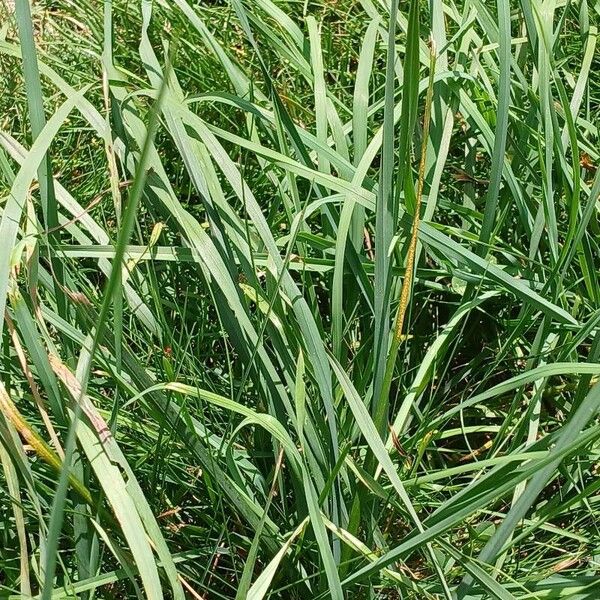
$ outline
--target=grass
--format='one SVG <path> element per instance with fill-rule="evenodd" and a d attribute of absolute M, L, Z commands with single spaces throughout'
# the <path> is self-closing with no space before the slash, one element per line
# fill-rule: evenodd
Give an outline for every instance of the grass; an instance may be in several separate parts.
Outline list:
<path fill-rule="evenodd" d="M 377 0 L 300 3 L 266 0 L 205 3 L 108 0 L 98 3 L 5 1 L 0 32 L 0 303 L 2 343 L 0 402 L 0 598 L 146 598 L 259 600 L 265 598 L 593 599 L 599 596 L 598 463 L 600 455 L 600 305 L 598 227 L 598 6 L 585 0 L 381 2 Z"/>

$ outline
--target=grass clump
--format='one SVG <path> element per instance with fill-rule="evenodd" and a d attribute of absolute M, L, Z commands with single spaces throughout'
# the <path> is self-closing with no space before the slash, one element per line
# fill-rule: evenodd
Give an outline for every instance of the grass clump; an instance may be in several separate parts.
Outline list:
<path fill-rule="evenodd" d="M 598 588 L 597 471 L 599 451 L 600 289 L 598 285 L 597 6 L 581 2 L 351 2 L 294 3 L 265 0 L 201 3 L 109 0 L 103 3 L 5 3 L 0 45 L 2 126 L 0 132 L 0 312 L 3 316 L 0 400 L 0 598 L 370 598 L 596 598 Z"/>

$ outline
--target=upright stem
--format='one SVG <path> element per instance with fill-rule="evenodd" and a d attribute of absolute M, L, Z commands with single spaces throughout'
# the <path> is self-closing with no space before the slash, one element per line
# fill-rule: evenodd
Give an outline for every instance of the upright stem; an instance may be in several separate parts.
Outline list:
<path fill-rule="evenodd" d="M 405 274 L 401 290 L 392 340 L 387 360 L 384 379 L 378 406 L 388 406 L 388 399 L 398 352 L 402 339 L 402 334 L 405 317 L 407 313 L 414 274 L 415 260 L 420 220 L 420 215 L 424 185 L 427 148 L 428 143 L 436 59 L 436 52 L 434 40 L 430 40 L 430 64 L 428 88 L 426 98 L 423 128 L 423 133 L 417 185 L 416 202 L 411 231 L 411 236 L 407 256 Z"/>

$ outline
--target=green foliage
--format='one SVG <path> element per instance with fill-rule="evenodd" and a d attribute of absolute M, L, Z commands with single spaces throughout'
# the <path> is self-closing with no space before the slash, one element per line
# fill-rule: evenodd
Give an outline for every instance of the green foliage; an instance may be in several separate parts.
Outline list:
<path fill-rule="evenodd" d="M 597 598 L 600 533 L 597 529 L 600 386 L 599 226 L 597 5 L 587 2 L 479 0 L 293 2 L 266 0 L 196 3 L 189 0 L 83 3 L 17 1 L 3 5 L 0 32 L 0 108 L 0 333 L 0 598 L 205 598 L 209 599 L 342 598 Z"/>

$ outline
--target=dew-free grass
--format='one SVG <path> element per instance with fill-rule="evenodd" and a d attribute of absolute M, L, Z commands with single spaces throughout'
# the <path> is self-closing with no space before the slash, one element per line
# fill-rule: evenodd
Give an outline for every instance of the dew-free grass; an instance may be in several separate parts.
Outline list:
<path fill-rule="evenodd" d="M 2 124 L 0 134 L 0 302 L 3 316 L 0 416 L 0 597 L 13 598 L 493 598 L 596 598 L 598 532 L 596 527 L 600 353 L 598 265 L 597 39 L 598 9 L 593 3 L 479 1 L 290 3 L 259 0 L 211 4 L 175 2 L 33 3 L 5 4 L 0 46 Z"/>

